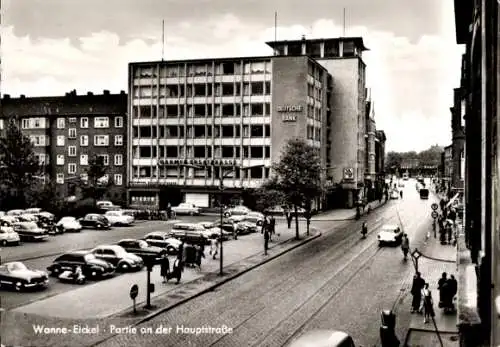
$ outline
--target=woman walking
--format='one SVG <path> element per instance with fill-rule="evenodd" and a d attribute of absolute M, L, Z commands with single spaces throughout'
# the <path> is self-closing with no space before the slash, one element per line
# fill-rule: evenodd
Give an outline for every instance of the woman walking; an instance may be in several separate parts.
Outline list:
<path fill-rule="evenodd" d="M 429 289 L 429 285 L 430 284 L 426 283 L 422 292 L 423 302 L 424 319 L 424 323 L 428 323 L 429 322 L 429 318 L 434 317 L 434 313 L 433 302 L 431 292 Z"/>
<path fill-rule="evenodd" d="M 161 259 L 161 267 L 160 271 L 161 276 L 163 279 L 163 283 L 167 283 L 169 279 L 170 269 L 169 259 L 168 258 L 166 254 L 164 254 Z"/>

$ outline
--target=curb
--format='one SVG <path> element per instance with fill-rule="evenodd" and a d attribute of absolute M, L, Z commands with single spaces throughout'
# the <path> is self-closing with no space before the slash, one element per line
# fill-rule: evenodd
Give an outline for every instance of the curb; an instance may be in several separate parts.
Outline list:
<path fill-rule="evenodd" d="M 240 276 L 277 258 L 282 255 L 287 253 L 314 240 L 323 234 L 318 230 L 313 228 L 311 230 L 317 234 L 310 234 L 310 236 L 298 243 L 273 255 L 272 255 L 260 262 L 222 279 L 218 282 L 188 297 L 166 306 L 142 318 L 129 326 L 134 327 L 150 320 L 161 314 L 177 307 L 185 303 L 202 295 L 212 291 L 218 287 Z M 94 347 L 120 334 L 114 334 L 90 345 L 89 347 Z M 275 245 L 275 247 L 289 242 L 295 239 L 290 239 Z M 249 257 L 250 258 L 258 255 L 261 252 Z"/>

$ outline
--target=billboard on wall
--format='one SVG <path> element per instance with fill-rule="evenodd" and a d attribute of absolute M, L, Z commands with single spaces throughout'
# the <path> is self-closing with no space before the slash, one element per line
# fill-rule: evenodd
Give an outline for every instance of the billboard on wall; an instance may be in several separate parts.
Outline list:
<path fill-rule="evenodd" d="M 181 159 L 159 159 L 159 165 L 189 165 L 210 166 L 235 166 L 241 164 L 241 160 L 233 159 L 190 159 L 185 158 Z"/>

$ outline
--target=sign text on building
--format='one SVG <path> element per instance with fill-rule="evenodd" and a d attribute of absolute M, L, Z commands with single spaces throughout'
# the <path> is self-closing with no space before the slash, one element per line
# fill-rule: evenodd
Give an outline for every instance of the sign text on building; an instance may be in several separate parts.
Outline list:
<path fill-rule="evenodd" d="M 204 166 L 233 166 L 238 165 L 237 159 L 183 159 L 160 159 L 159 162 L 160 165 L 183 165 Z"/>
<path fill-rule="evenodd" d="M 278 112 L 302 112 L 303 110 L 302 106 L 300 105 L 286 105 L 282 106 L 278 106 L 277 109 Z"/>

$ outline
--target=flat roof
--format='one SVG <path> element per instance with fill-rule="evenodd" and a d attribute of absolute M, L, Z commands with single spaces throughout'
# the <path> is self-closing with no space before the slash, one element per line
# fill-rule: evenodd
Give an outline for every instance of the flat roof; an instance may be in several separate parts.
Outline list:
<path fill-rule="evenodd" d="M 278 45 L 286 44 L 291 43 L 293 44 L 305 42 L 308 43 L 334 42 L 352 41 L 359 47 L 364 51 L 369 50 L 365 45 L 362 37 L 340 37 L 336 38 L 323 38 L 309 39 L 305 38 L 294 40 L 285 40 L 269 41 L 265 43 L 274 49 Z"/>
<path fill-rule="evenodd" d="M 316 59 L 309 56 L 300 54 L 300 55 L 275 56 L 271 55 L 265 56 L 255 56 L 233 57 L 206 58 L 192 59 L 168 60 L 162 60 L 138 62 L 130 62 L 128 67 L 136 66 L 158 64 L 163 64 L 167 65 L 172 64 L 192 64 L 214 62 L 231 62 L 243 60 L 252 61 L 264 60 L 283 59 L 293 58 L 300 57 L 306 57 L 312 62 L 319 66 L 325 71 L 327 71 Z"/>

